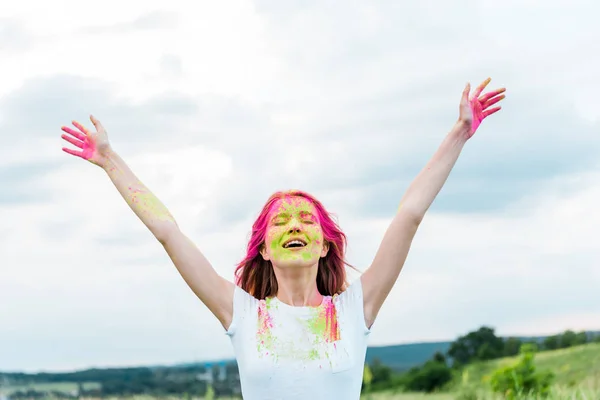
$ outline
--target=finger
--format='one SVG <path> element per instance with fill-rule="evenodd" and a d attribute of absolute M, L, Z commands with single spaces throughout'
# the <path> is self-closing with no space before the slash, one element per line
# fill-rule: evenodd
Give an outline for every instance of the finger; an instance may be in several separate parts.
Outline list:
<path fill-rule="evenodd" d="M 89 131 L 83 125 L 76 121 L 72 121 L 73 125 L 78 128 L 81 132 L 85 133 L 85 135 L 89 135 Z"/>
<path fill-rule="evenodd" d="M 499 105 L 498 107 L 492 108 L 483 112 L 483 116 L 484 118 L 494 113 L 495 113 L 501 109 L 501 108 Z"/>
<path fill-rule="evenodd" d="M 491 99 L 487 101 L 483 104 L 483 108 L 486 109 L 492 105 L 495 104 L 505 98 L 505 97 L 506 96 L 502 95 Z"/>
<path fill-rule="evenodd" d="M 479 97 L 481 93 L 489 83 L 492 80 L 489 77 L 479 85 L 476 90 L 474 94 L 474 98 L 478 98 Z"/>
<path fill-rule="evenodd" d="M 85 143 L 80 140 L 74 138 L 64 134 L 62 134 L 61 137 L 68 142 L 82 149 L 83 149 L 84 144 Z"/>
<path fill-rule="evenodd" d="M 98 132 L 103 131 L 104 131 L 104 129 L 102 125 L 98 119 L 97 119 L 92 115 L 90 115 L 90 119 L 93 124 Z"/>
<path fill-rule="evenodd" d="M 82 151 L 78 151 L 63 147 L 62 150 L 67 153 L 81 158 L 85 158 L 83 157 L 83 153 Z"/>
<path fill-rule="evenodd" d="M 496 96 L 501 93 L 505 92 L 506 89 L 505 88 L 501 88 L 491 92 L 487 93 L 480 98 L 481 103 L 482 102 L 485 102 L 491 98 Z"/>
<path fill-rule="evenodd" d="M 72 135 L 78 139 L 85 142 L 86 136 L 82 134 L 82 133 L 71 128 L 70 127 L 62 126 L 61 129 L 62 130 Z"/>

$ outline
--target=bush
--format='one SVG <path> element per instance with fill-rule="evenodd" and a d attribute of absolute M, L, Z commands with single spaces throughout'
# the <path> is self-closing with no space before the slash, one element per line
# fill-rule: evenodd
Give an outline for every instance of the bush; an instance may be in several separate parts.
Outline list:
<path fill-rule="evenodd" d="M 452 380 L 452 370 L 444 363 L 433 360 L 427 362 L 421 367 L 411 369 L 406 376 L 403 383 L 404 383 L 405 388 L 411 391 L 417 391 L 432 392 L 441 388 L 446 384 Z"/>
<path fill-rule="evenodd" d="M 492 391 L 503 394 L 506 399 L 517 399 L 524 395 L 532 395 L 544 397 L 548 395 L 554 376 L 551 372 L 542 372 L 536 371 L 536 367 L 534 363 L 534 358 L 536 346 L 531 344 L 527 344 L 522 346 L 520 350 L 521 358 L 516 364 L 496 370 L 492 375 L 491 380 Z"/>

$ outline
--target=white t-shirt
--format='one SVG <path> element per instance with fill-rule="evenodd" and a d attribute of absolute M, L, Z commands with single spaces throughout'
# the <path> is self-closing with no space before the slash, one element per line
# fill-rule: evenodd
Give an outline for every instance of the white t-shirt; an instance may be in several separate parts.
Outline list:
<path fill-rule="evenodd" d="M 365 324 L 361 278 L 356 280 L 340 295 L 324 297 L 322 304 L 316 307 L 297 307 L 288 305 L 275 298 L 260 301 L 236 286 L 234 296 L 233 319 L 227 334 L 231 338 L 239 369 L 243 400 L 329 400 L 333 399 L 352 400 L 360 398 L 368 335 L 370 331 Z"/>

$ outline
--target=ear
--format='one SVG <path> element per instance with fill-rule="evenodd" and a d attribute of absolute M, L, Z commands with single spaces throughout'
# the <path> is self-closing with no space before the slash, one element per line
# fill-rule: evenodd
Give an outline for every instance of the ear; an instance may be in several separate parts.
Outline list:
<path fill-rule="evenodd" d="M 269 261 L 270 259 L 268 254 L 266 250 L 266 246 L 263 244 L 262 244 L 259 251 L 261 255 L 265 261 Z"/>
<path fill-rule="evenodd" d="M 323 246 L 321 254 L 322 259 L 324 257 L 328 254 L 329 248 L 329 242 L 324 240 L 323 242 Z"/>

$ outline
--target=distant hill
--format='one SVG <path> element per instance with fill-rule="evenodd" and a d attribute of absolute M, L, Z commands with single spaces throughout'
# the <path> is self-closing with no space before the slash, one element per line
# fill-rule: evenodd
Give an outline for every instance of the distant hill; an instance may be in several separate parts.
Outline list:
<path fill-rule="evenodd" d="M 452 342 L 450 341 L 432 342 L 416 343 L 386 346 L 368 347 L 366 358 L 366 362 L 370 364 L 376 359 L 398 372 L 406 370 L 424 363 L 432 357 L 437 352 L 446 353 Z"/>

